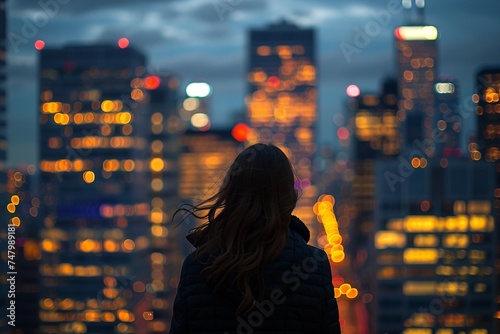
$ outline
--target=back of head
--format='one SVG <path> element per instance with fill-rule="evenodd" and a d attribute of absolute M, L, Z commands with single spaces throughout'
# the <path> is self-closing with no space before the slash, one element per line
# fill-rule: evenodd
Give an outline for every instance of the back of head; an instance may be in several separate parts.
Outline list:
<path fill-rule="evenodd" d="M 242 297 L 237 313 L 250 309 L 254 300 L 250 287 L 250 280 L 257 279 L 262 293 L 264 284 L 262 274 L 265 265 L 280 255 L 286 244 L 288 227 L 292 213 L 297 201 L 297 195 L 294 186 L 294 175 L 292 167 L 286 155 L 277 147 L 271 144 L 256 144 L 247 148 L 240 153 L 228 170 L 220 189 L 216 194 L 191 210 L 193 214 L 207 210 L 205 214 L 196 216 L 207 219 L 207 223 L 195 229 L 197 249 L 197 259 L 205 265 L 204 272 L 209 283 L 212 283 L 215 289 L 229 289 L 238 293 Z"/>

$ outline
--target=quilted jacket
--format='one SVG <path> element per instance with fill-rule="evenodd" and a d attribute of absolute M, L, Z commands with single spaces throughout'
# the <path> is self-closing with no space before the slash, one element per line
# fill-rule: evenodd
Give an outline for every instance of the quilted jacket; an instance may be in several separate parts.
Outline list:
<path fill-rule="evenodd" d="M 334 297 L 330 265 L 325 252 L 317 248 L 307 245 L 309 234 L 307 227 L 296 217 L 292 217 L 286 247 L 280 256 L 266 267 L 264 272 L 265 288 L 265 296 L 260 302 L 256 301 L 253 309 L 243 315 L 236 317 L 235 312 L 239 300 L 229 293 L 214 293 L 212 288 L 201 275 L 202 266 L 196 261 L 193 252 L 186 258 L 183 265 L 175 303 L 170 333 L 284 333 L 317 333 L 340 334 L 340 329 L 337 303 Z"/>

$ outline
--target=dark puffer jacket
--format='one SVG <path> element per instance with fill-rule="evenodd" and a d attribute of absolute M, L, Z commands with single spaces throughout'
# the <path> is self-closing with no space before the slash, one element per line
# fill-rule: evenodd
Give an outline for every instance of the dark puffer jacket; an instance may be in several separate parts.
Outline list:
<path fill-rule="evenodd" d="M 334 297 L 330 265 L 325 252 L 306 243 L 309 239 L 309 230 L 297 217 L 292 217 L 286 247 L 280 256 L 266 267 L 264 274 L 265 282 L 265 296 L 261 303 L 257 302 L 252 310 L 240 317 L 234 316 L 239 300 L 223 293 L 214 293 L 211 286 L 204 280 L 201 274 L 202 267 L 196 260 L 193 252 L 186 258 L 183 265 L 177 294 L 174 305 L 174 311 L 170 333 L 245 333 L 327 333 L 340 334 L 340 329 L 337 303 Z"/>

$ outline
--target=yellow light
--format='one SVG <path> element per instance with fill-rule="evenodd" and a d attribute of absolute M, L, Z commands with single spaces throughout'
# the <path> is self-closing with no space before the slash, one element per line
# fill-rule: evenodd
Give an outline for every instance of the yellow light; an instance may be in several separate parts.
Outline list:
<path fill-rule="evenodd" d="M 342 294 L 346 294 L 348 290 L 352 289 L 351 288 L 351 285 L 347 283 L 342 284 L 339 288 L 339 290 Z"/>
<path fill-rule="evenodd" d="M 437 263 L 438 259 L 438 252 L 436 249 L 428 248 L 406 248 L 403 254 L 404 262 L 412 264 L 432 264 Z"/>
<path fill-rule="evenodd" d="M 158 172 L 162 171 L 165 165 L 163 159 L 159 158 L 153 158 L 150 163 L 150 167 L 152 171 Z"/>
<path fill-rule="evenodd" d="M 379 231 L 375 233 L 375 247 L 378 249 L 382 249 L 390 247 L 402 248 L 406 246 L 406 234 L 397 232 L 389 231 Z"/>
<path fill-rule="evenodd" d="M 197 109 L 200 105 L 199 99 L 190 97 L 190 98 L 185 99 L 183 102 L 183 108 L 188 111 L 193 111 Z"/>
<path fill-rule="evenodd" d="M 114 110 L 114 105 L 113 101 L 109 100 L 104 100 L 101 104 L 101 108 L 103 112 L 109 112 Z"/>
<path fill-rule="evenodd" d="M 123 248 L 127 251 L 131 251 L 135 249 L 135 245 L 134 241 L 130 239 L 127 239 L 123 241 Z"/>
<path fill-rule="evenodd" d="M 13 217 L 11 220 L 11 224 L 15 226 L 15 227 L 19 227 L 21 223 L 20 218 L 18 217 Z"/>
<path fill-rule="evenodd" d="M 15 213 L 16 209 L 15 205 L 13 203 L 9 203 L 7 206 L 7 209 L 9 213 Z"/>
<path fill-rule="evenodd" d="M 269 56 L 271 53 L 271 48 L 268 46 L 259 46 L 257 49 L 257 54 L 260 56 Z"/>
<path fill-rule="evenodd" d="M 124 170 L 128 172 L 133 171 L 135 168 L 135 162 L 132 160 L 128 159 L 124 161 L 123 162 L 123 170 Z"/>
<path fill-rule="evenodd" d="M 207 115 L 203 113 L 195 113 L 191 118 L 191 123 L 194 127 L 199 128 L 203 128 L 210 124 L 210 121 Z"/>
<path fill-rule="evenodd" d="M 352 288 L 346 291 L 348 292 L 345 293 L 348 298 L 352 299 L 357 297 L 358 295 L 358 290 L 356 288 Z"/>
<path fill-rule="evenodd" d="M 20 199 L 18 195 L 14 195 L 11 197 L 11 201 L 14 205 L 18 205 L 20 201 Z"/>
<path fill-rule="evenodd" d="M 87 183 L 93 183 L 95 180 L 95 176 L 94 172 L 90 171 L 87 171 L 83 173 L 83 180 Z"/>
<path fill-rule="evenodd" d="M 139 89 L 134 89 L 131 93 L 131 97 L 132 99 L 137 101 L 138 100 L 142 100 L 144 97 L 144 93 Z"/>
<path fill-rule="evenodd" d="M 436 40 L 438 36 L 438 31 L 436 27 L 432 26 L 402 26 L 395 29 L 395 35 L 397 39 L 402 40 Z"/>
<path fill-rule="evenodd" d="M 143 312 L 143 318 L 148 321 L 153 320 L 154 316 L 153 318 L 153 312 L 149 311 L 145 311 L 147 312 Z"/>
<path fill-rule="evenodd" d="M 116 115 L 116 123 L 121 124 L 127 124 L 132 120 L 132 116 L 131 113 L 127 112 L 121 112 L 117 114 Z"/>

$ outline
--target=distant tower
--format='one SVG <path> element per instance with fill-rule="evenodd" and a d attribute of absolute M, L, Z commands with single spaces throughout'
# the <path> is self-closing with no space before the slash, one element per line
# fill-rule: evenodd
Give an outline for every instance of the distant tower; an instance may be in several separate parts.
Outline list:
<path fill-rule="evenodd" d="M 460 157 L 462 153 L 460 146 L 460 134 L 462 130 L 462 118 L 458 109 L 458 86 L 456 82 L 448 78 L 439 78 L 435 83 L 434 87 L 435 97 L 435 112 L 433 121 L 434 137 L 436 144 L 436 157 L 443 158 L 447 158 L 451 156 Z"/>
<path fill-rule="evenodd" d="M 471 142 L 469 149 L 471 151 L 471 158 L 475 160 L 483 160 L 495 164 L 496 168 L 496 177 L 494 194 L 495 200 L 494 205 L 496 224 L 496 235 L 497 245 L 500 243 L 500 149 L 500 66 L 485 68 L 478 72 L 476 76 L 476 92 L 473 96 L 473 101 L 477 104 L 476 108 L 477 120 L 477 144 Z M 496 312 L 500 315 L 500 271 L 497 269 L 496 281 L 497 285 L 496 299 Z M 497 333 L 500 329 L 500 319 L 496 317 Z M 500 258 L 500 247 L 497 247 L 496 259 Z"/>
<path fill-rule="evenodd" d="M 299 179 L 296 183 L 296 188 L 300 190 L 301 196 L 295 212 L 312 230 L 312 243 L 316 242 L 315 228 L 311 224 L 317 225 L 312 209 L 316 199 L 316 187 L 312 184 L 313 174 L 312 164 L 313 156 L 316 152 L 315 133 L 317 114 L 317 97 L 314 29 L 301 29 L 285 20 L 277 24 L 272 24 L 263 29 L 250 30 L 249 61 L 250 61 L 247 78 L 249 85 L 249 93 L 246 99 L 249 123 L 252 130 L 249 140 L 250 144 L 259 141 L 271 142 L 283 149 L 292 162 Z"/>
<path fill-rule="evenodd" d="M 435 105 L 434 88 L 437 70 L 437 45 L 436 41 L 438 34 L 436 27 L 432 26 L 400 26 L 395 29 L 396 47 L 397 75 L 399 92 L 398 119 L 404 120 L 404 135 L 405 147 L 409 148 L 418 140 L 432 139 L 433 133 L 433 121 Z M 435 156 L 435 151 L 423 152 L 429 156 Z"/>
<path fill-rule="evenodd" d="M 484 69 L 479 72 L 476 77 L 476 94 L 472 97 L 477 104 L 476 111 L 478 117 L 478 124 L 477 135 L 478 147 L 482 157 L 487 161 L 500 163 L 500 97 L 500 67 Z"/>

